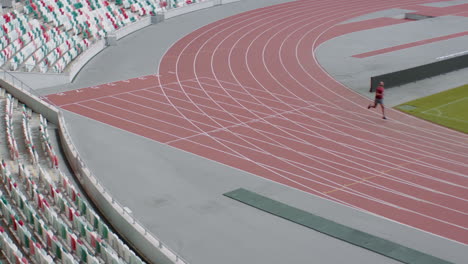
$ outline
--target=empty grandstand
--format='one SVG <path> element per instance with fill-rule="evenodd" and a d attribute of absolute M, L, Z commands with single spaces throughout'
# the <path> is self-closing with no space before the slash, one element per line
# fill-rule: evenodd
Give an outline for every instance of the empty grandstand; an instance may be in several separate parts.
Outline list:
<path fill-rule="evenodd" d="M 198 1 L 185 1 L 171 0 L 167 1 L 151 0 L 142 1 L 136 0 L 118 0 L 114 1 L 98 0 L 77 1 L 67 0 L 62 1 L 44 0 L 31 0 L 29 1 L 15 1 L 11 8 L 5 9 L 0 19 L 0 67 L 13 71 L 18 71 L 48 73 L 62 73 L 71 62 L 97 41 L 104 38 L 111 33 L 143 18 L 165 12 L 170 9 L 178 8 L 193 4 Z"/>

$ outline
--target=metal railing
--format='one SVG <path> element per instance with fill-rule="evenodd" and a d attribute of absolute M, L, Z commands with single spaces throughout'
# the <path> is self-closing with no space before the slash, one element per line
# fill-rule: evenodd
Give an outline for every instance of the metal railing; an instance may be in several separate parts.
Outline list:
<path fill-rule="evenodd" d="M 142 236 L 151 238 L 157 242 L 156 246 L 160 249 L 164 249 L 170 252 L 173 255 L 174 263 L 187 264 L 189 263 L 171 249 L 164 243 L 153 233 L 146 228 L 138 219 L 133 216 L 131 212 L 127 211 L 128 207 L 124 206 L 118 202 L 104 186 L 100 183 L 96 177 L 94 177 L 93 173 L 88 170 L 90 175 L 88 175 L 89 180 L 102 194 L 110 203 L 114 208 L 118 208 L 118 211 L 124 218 L 127 217 L 131 220 L 130 223 L 136 230 L 143 230 Z M 59 111 L 59 120 L 63 123 L 61 127 L 62 132 L 65 137 L 67 142 L 77 154 L 77 149 L 72 140 L 67 127 L 66 122 L 64 119 L 61 111 Z M 78 162 L 80 167 L 84 169 L 87 168 L 84 162 L 78 154 L 76 158 Z"/>
<path fill-rule="evenodd" d="M 0 79 L 1 79 L 13 86 L 19 88 L 24 91 L 26 91 L 40 98 L 42 98 L 35 90 L 28 85 L 24 83 L 19 79 L 13 75 L 3 68 L 1 68 L 0 71 Z"/>

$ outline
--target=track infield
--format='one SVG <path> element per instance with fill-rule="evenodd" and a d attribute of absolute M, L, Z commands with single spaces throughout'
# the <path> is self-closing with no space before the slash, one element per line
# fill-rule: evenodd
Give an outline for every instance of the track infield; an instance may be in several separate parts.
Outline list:
<path fill-rule="evenodd" d="M 468 84 L 466 85 L 449 90 L 408 102 L 394 107 L 397 109 L 415 116 L 429 121 L 461 132 L 468 133 Z"/>

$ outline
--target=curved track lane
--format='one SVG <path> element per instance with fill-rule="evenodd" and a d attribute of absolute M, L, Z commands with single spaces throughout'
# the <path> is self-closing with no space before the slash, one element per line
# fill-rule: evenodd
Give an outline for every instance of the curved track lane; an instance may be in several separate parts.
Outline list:
<path fill-rule="evenodd" d="M 468 136 L 412 117 L 391 109 L 387 109 L 389 120 L 382 120 L 380 112 L 367 110 L 368 100 L 334 80 L 321 67 L 315 57 L 314 50 L 326 40 L 350 32 L 410 21 L 382 18 L 344 24 L 339 23 L 354 17 L 391 8 L 403 8 L 430 1 L 377 0 L 369 4 L 369 0 L 308 0 L 277 5 L 232 16 L 201 28 L 179 40 L 167 52 L 160 63 L 160 75 L 147 76 L 48 96 L 50 100 L 66 109 L 106 123 L 286 185 L 459 242 L 468 244 Z"/>
<path fill-rule="evenodd" d="M 260 9 L 227 18 L 194 31 L 173 45 L 160 62 L 160 91 L 181 123 L 173 134 L 176 138 L 163 141 L 168 144 L 281 183 L 451 239 L 464 243 L 468 243 L 468 152 L 468 136 L 408 116 L 393 110 L 388 110 L 389 121 L 382 120 L 379 112 L 365 109 L 369 101 L 335 81 L 320 66 L 313 52 L 323 41 L 340 34 L 340 23 L 350 18 L 380 10 L 427 2 L 423 1 L 376 1 L 370 6 L 366 0 L 335 0 L 331 1 L 299 1 Z M 363 22 L 359 28 L 374 27 Z"/>

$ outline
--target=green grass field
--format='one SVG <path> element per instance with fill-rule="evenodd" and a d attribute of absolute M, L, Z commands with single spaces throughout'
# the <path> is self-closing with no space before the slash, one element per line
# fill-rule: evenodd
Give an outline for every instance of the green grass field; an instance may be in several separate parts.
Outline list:
<path fill-rule="evenodd" d="M 453 89 L 415 100 L 396 106 L 395 108 L 415 116 L 468 134 L 468 85 L 464 85 Z"/>

